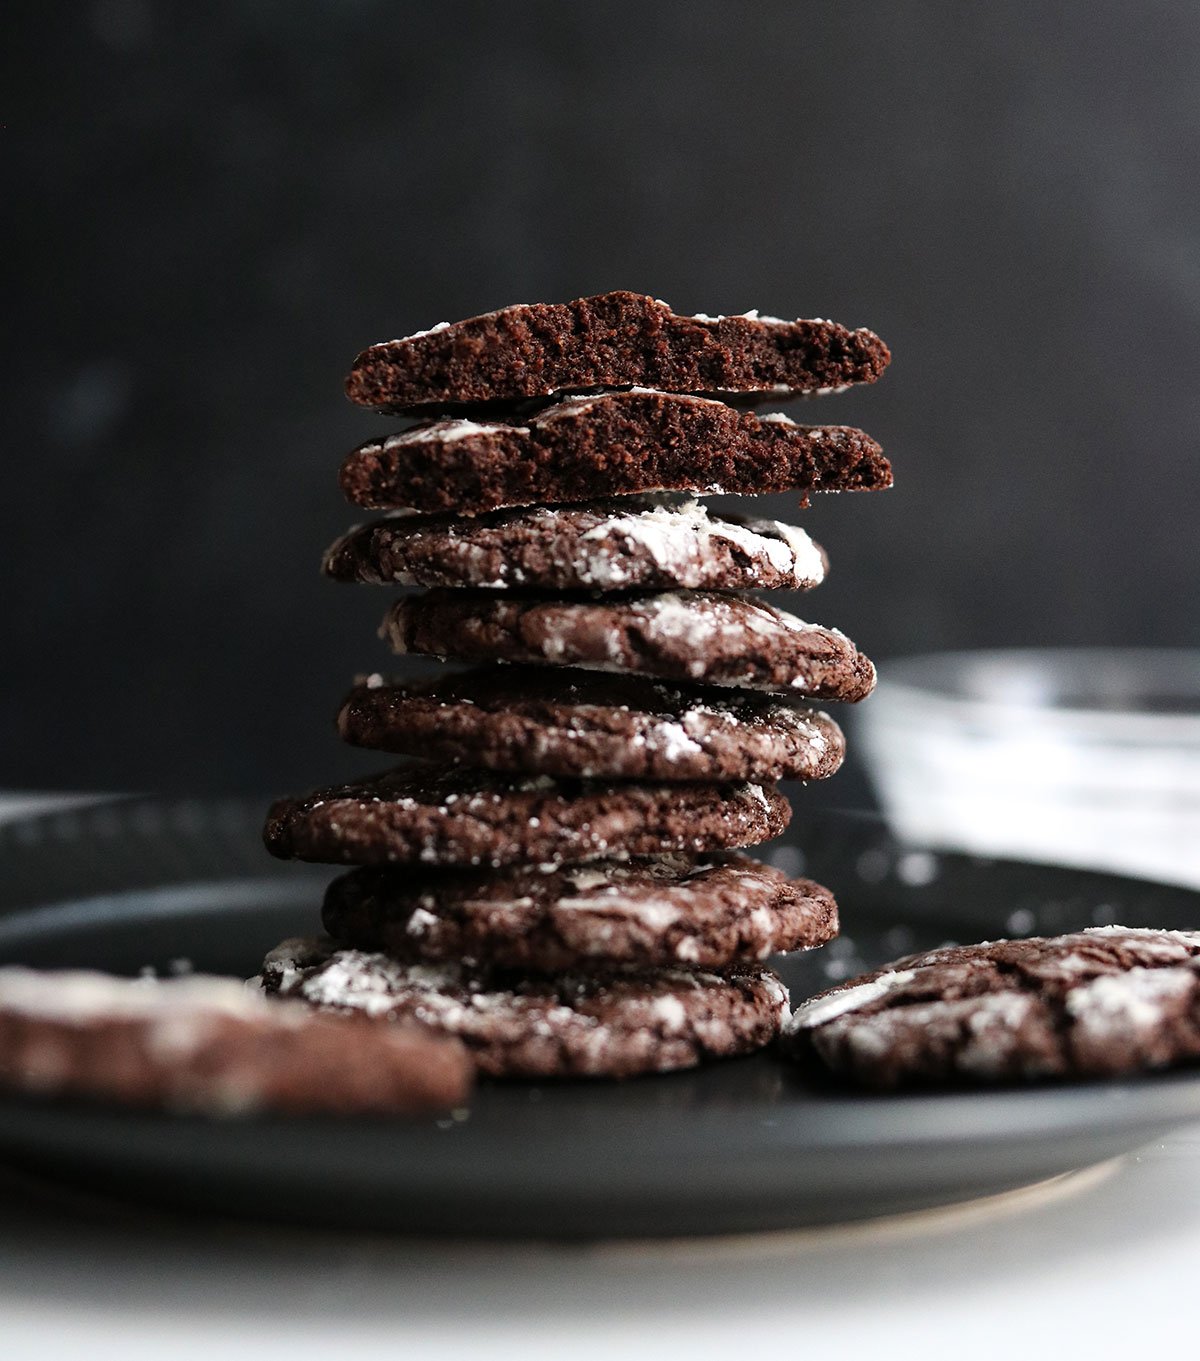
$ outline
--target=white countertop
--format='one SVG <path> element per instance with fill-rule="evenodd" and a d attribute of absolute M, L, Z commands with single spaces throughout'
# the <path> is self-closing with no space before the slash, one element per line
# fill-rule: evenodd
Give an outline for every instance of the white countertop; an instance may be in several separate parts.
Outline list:
<path fill-rule="evenodd" d="M 659 1352 L 705 1357 L 752 1350 L 757 1354 L 922 1357 L 1154 1356 L 1170 1342 L 1195 1338 L 1195 1284 L 1200 1263 L 1200 1133 L 1198 1127 L 1115 1164 L 985 1204 L 860 1227 L 747 1238 L 601 1247 L 451 1245 L 189 1221 L 106 1205 L 0 1174 L 0 1354 L 8 1361 L 55 1358 L 320 1358 L 382 1354 L 569 1358 Z"/>

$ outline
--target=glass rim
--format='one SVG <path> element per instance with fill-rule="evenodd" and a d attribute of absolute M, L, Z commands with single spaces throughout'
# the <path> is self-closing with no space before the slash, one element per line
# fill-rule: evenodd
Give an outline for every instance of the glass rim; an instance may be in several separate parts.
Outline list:
<path fill-rule="evenodd" d="M 924 706 L 964 720 L 1005 718 L 1045 721 L 1075 729 L 1130 734 L 1133 728 L 1166 740 L 1172 733 L 1200 740 L 1200 648 L 1168 647 L 1064 647 L 951 650 L 907 656 L 880 663 L 878 695 L 867 701 L 866 714 L 877 713 L 895 703 Z M 1195 712 L 1159 711 L 1136 707 L 1137 695 L 1171 697 L 1195 703 Z M 1082 696 L 1113 697 L 1120 691 L 1129 695 L 1133 704 L 1100 707 L 1078 701 Z M 1003 694 L 1006 671 L 1016 687 L 1013 694 Z M 986 693 L 978 681 L 990 671 Z M 1071 697 L 1060 703 L 1056 690 Z"/>

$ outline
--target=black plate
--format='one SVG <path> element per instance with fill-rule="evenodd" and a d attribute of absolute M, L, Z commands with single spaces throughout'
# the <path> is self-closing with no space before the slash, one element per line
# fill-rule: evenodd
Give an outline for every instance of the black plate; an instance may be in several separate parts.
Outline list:
<path fill-rule="evenodd" d="M 1127 1081 L 897 1097 L 869 1097 L 811 1084 L 769 1054 L 684 1073 L 629 1081 L 482 1084 L 468 1112 L 440 1121 L 273 1119 L 216 1122 L 62 1103 L 0 1100 L 0 1148 L 13 1163 L 112 1192 L 237 1216 L 459 1235 L 596 1237 L 744 1231 L 850 1220 L 935 1206 L 1013 1188 L 1120 1154 L 1200 1116 L 1200 1074 L 1194 1070 Z M 286 935 L 313 931 L 324 871 L 270 862 L 257 840 L 261 808 L 238 804 L 135 802 L 36 819 L 0 829 L 0 962 L 166 971 L 182 957 L 201 970 L 250 974 L 266 949 Z M 771 858 L 828 882 L 839 894 L 846 936 L 821 952 L 782 964 L 795 998 L 909 950 L 947 941 L 1066 930 L 1103 922 L 1195 928 L 1200 894 L 1111 876 L 900 849 L 868 815 L 830 814 L 798 820 Z"/>

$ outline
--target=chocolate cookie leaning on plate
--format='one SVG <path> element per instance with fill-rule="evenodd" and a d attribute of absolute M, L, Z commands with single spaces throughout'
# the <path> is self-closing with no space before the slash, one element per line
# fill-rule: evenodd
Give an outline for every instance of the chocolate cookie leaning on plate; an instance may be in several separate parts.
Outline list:
<path fill-rule="evenodd" d="M 868 1086 L 885 1089 L 908 1085 L 1109 1076 L 1200 1060 L 1200 932 L 1161 931 L 1112 926 L 1051 938 L 1031 938 L 946 948 L 912 956 L 802 1002 L 787 1023 L 783 1042 L 787 1052 Z"/>
<path fill-rule="evenodd" d="M 199 976 L 162 980 L 130 979 L 89 971 L 46 972 L 12 966 L 0 969 L 0 1088 L 35 1096 L 82 1098 L 137 1107 L 229 1117 L 264 1111 L 292 1113 L 389 1114 L 444 1109 L 465 1102 L 474 1069 L 462 1045 L 419 1026 L 376 1026 L 356 1017 L 321 1016 L 296 1003 L 274 1004 L 236 978 Z"/>

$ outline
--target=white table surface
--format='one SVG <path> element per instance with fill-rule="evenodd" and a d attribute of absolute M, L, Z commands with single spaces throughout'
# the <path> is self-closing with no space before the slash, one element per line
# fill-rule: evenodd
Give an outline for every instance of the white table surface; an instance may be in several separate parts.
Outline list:
<path fill-rule="evenodd" d="M 1200 1285 L 1200 1132 L 1197 1126 L 1113 1164 L 988 1203 L 858 1227 L 742 1238 L 590 1247 L 445 1244 L 208 1222 L 108 1204 L 0 1170 L 0 1360 L 101 1358 L 319 1358 L 391 1355 L 557 1358 L 656 1354 L 797 1356 L 822 1355 L 923 1358 L 1155 1357 L 1169 1346 L 1197 1347 Z"/>
<path fill-rule="evenodd" d="M 1200 1128 L 1106 1168 L 992 1204 L 867 1227 L 738 1239 L 591 1248 L 448 1245 L 188 1221 L 108 1207 L 0 1175 L 0 1356 L 12 1361 L 28 1358 L 316 1358 L 400 1355 L 586 1358 L 652 1354 L 922 1358 L 1155 1357 L 1171 1343 L 1195 1342 L 1200 1248 Z"/>

